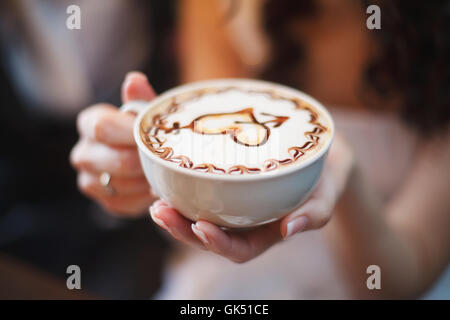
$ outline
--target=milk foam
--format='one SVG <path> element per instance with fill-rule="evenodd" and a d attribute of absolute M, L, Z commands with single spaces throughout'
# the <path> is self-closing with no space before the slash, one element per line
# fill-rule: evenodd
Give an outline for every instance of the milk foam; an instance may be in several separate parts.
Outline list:
<path fill-rule="evenodd" d="M 213 165 L 218 173 L 256 173 L 284 167 L 278 164 L 287 164 L 302 161 L 318 151 L 324 139 L 319 143 L 321 134 L 326 135 L 326 123 L 320 113 L 316 113 L 317 122 L 312 122 L 311 110 L 318 112 L 314 107 L 298 108 L 298 102 L 264 91 L 231 88 L 217 92 L 202 92 L 193 98 L 173 103 L 177 107 L 169 112 L 169 106 L 153 117 L 152 127 L 146 128 L 147 142 L 158 141 L 149 147 L 156 154 L 164 148 L 172 150 L 161 158 L 178 163 L 181 155 L 191 161 L 184 161 L 182 166 L 207 171 L 205 165 Z M 232 170 L 236 167 L 250 169 L 250 171 Z M 160 123 L 169 130 L 157 129 Z"/>

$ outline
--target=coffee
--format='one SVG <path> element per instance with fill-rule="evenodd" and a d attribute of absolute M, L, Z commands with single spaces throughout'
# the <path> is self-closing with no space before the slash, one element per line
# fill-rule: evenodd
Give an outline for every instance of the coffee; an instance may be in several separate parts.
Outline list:
<path fill-rule="evenodd" d="M 302 162 L 318 152 L 331 137 L 331 129 L 326 116 L 310 102 L 281 87 L 266 84 L 258 86 L 218 86 L 196 89 L 167 97 L 145 114 L 140 124 L 141 139 L 149 150 L 162 159 L 184 168 L 201 172 L 236 175 L 243 174 L 253 174 L 282 169 Z"/>

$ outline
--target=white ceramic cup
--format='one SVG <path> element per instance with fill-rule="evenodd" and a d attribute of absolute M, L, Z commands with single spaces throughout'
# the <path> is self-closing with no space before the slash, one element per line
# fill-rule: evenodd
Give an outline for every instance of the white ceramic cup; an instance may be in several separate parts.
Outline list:
<path fill-rule="evenodd" d="M 196 221 L 200 219 L 206 220 L 223 227 L 234 228 L 248 228 L 274 221 L 293 211 L 303 203 L 311 193 L 318 181 L 330 146 L 334 135 L 334 126 L 332 118 L 326 109 L 317 101 L 311 97 L 297 90 L 279 85 L 262 81 L 239 79 L 221 79 L 193 83 L 174 88 L 160 95 L 152 101 L 134 101 L 126 103 L 120 108 L 124 112 L 131 111 L 137 113 L 134 129 L 134 135 L 144 173 L 154 192 L 163 200 L 190 220 Z M 185 92 L 212 86 L 237 86 L 249 84 L 256 87 L 264 87 L 282 91 L 309 103 L 318 110 L 326 118 L 331 134 L 328 140 L 316 153 L 304 160 L 282 169 L 255 174 L 233 175 L 200 172 L 176 166 L 172 163 L 162 159 L 150 151 L 141 139 L 140 132 L 140 124 L 143 117 L 149 110 L 167 99 Z"/>

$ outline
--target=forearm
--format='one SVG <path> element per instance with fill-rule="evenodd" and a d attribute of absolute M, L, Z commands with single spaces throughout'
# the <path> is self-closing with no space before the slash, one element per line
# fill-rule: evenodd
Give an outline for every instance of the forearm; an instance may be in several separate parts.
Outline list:
<path fill-rule="evenodd" d="M 380 201 L 377 200 L 375 194 L 364 180 L 358 168 L 354 166 L 345 191 L 338 204 L 336 213 L 327 229 L 327 235 L 348 279 L 352 290 L 357 297 L 364 298 L 389 298 L 414 297 L 420 291 L 419 276 L 421 269 L 415 248 L 400 230 L 389 222 Z M 381 273 L 381 290 L 369 290 L 366 285 L 366 281 L 369 276 L 366 272 L 368 265 L 376 265 L 380 267 Z"/>

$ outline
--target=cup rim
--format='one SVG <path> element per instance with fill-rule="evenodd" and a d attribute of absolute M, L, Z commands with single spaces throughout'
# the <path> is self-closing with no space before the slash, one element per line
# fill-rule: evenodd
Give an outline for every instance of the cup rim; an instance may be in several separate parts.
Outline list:
<path fill-rule="evenodd" d="M 168 90 L 159 95 L 154 99 L 148 102 L 148 105 L 139 112 L 134 124 L 134 138 L 139 149 L 149 158 L 153 161 L 155 161 L 170 170 L 186 175 L 203 179 L 222 181 L 251 181 L 271 179 L 287 175 L 298 171 L 314 163 L 327 153 L 334 139 L 335 131 L 335 127 L 334 122 L 328 110 L 317 100 L 305 93 L 293 88 L 276 83 L 260 80 L 237 78 L 222 78 L 220 79 L 215 79 L 193 82 L 181 85 Z M 176 166 L 152 153 L 143 142 L 140 135 L 140 124 L 145 114 L 152 108 L 171 96 L 177 95 L 184 92 L 202 88 L 206 86 L 221 86 L 238 85 L 240 84 L 270 86 L 275 87 L 293 94 L 313 105 L 315 108 L 319 109 L 322 115 L 326 117 L 328 123 L 332 134 L 326 143 L 319 151 L 303 161 L 289 166 L 280 170 L 276 170 L 252 174 L 233 175 L 227 174 L 221 174 L 206 172 L 200 172 Z"/>

